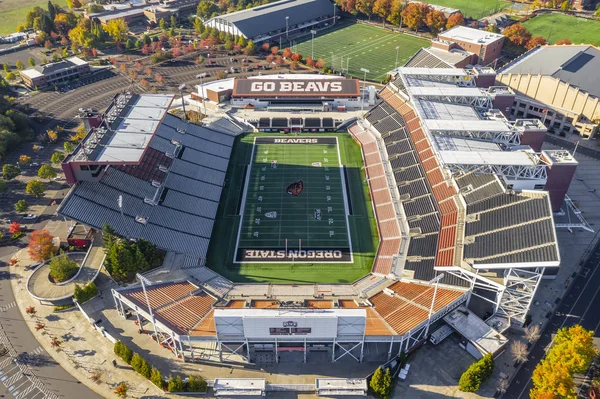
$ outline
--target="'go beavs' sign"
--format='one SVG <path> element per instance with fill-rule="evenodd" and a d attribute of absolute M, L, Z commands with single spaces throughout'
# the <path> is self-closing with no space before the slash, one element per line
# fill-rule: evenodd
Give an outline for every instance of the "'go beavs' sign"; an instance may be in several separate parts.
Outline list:
<path fill-rule="evenodd" d="M 234 84 L 233 97 L 304 97 L 308 96 L 323 97 L 356 97 L 360 96 L 360 88 L 358 79 L 316 79 L 312 80 L 296 79 L 236 79 Z"/>

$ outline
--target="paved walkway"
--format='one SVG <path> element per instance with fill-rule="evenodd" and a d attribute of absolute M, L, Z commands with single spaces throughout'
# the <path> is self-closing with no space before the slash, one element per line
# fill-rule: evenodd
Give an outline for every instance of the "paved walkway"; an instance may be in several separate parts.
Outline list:
<path fill-rule="evenodd" d="M 82 253 L 78 253 L 70 257 L 75 261 L 80 262 L 85 261 L 81 266 L 81 268 L 76 277 L 71 281 L 63 285 L 59 285 L 51 282 L 48 278 L 49 268 L 49 262 L 35 270 L 28 281 L 27 290 L 38 299 L 53 300 L 63 299 L 73 295 L 76 285 L 82 286 L 87 284 L 88 282 L 93 281 L 102 265 L 105 256 L 101 234 L 97 234 L 93 245 L 89 250 L 87 254 Z"/>

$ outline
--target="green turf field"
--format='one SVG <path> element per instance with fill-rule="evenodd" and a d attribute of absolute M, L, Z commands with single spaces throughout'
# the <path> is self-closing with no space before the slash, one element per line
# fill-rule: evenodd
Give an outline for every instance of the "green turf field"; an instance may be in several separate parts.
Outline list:
<path fill-rule="evenodd" d="M 480 19 L 498 12 L 511 4 L 510 2 L 499 0 L 475 0 L 477 1 L 469 0 L 433 0 L 428 3 L 446 7 L 459 9 L 465 17 L 476 19 Z"/>
<path fill-rule="evenodd" d="M 360 146 L 346 133 L 327 133 L 322 136 L 337 137 L 337 145 L 305 144 L 259 144 L 255 147 L 255 138 L 308 138 L 316 136 L 290 135 L 267 133 L 253 133 L 237 137 L 229 165 L 227 181 L 223 191 L 208 253 L 207 266 L 235 282 L 312 283 L 350 283 L 370 272 L 378 244 L 378 239 L 372 207 L 364 172 Z M 299 262 L 297 257 L 279 264 L 275 261 L 233 263 L 239 237 L 241 245 L 265 246 L 265 250 L 284 249 L 286 235 L 288 239 L 288 252 L 297 251 L 302 238 L 302 249 L 317 248 L 338 248 L 352 245 L 352 262 Z M 348 207 L 352 213 L 346 217 L 345 194 L 339 168 L 340 163 L 346 167 L 349 196 Z M 287 193 L 288 185 L 302 179 L 304 188 L 298 197 Z M 246 191 L 244 220 L 241 215 L 243 192 Z M 278 212 L 275 218 L 266 217 L 265 212 Z M 259 205 L 258 194 L 264 192 L 262 203 L 269 206 Z M 315 217 L 315 209 L 321 209 L 320 220 Z M 272 160 L 277 160 L 277 169 L 273 168 Z M 329 184 L 324 176 L 329 176 Z M 244 184 L 248 177 L 248 187 Z M 246 173 L 251 165 L 250 174 Z M 260 225 L 255 222 L 260 218 Z M 240 225 L 242 229 L 238 237 Z"/>
<path fill-rule="evenodd" d="M 25 17 L 28 11 L 29 11 L 35 6 L 39 6 L 46 9 L 47 4 L 47 0 L 28 0 L 26 3 L 18 0 L 4 0 L 0 2 L 0 14 L 2 17 L 2 22 L 0 25 L 0 35 L 4 35 L 16 32 L 17 26 L 25 23 Z M 62 7 L 66 7 L 66 0 L 53 0 L 53 3 L 57 4 Z"/>
<path fill-rule="evenodd" d="M 349 253 L 350 244 L 346 217 L 347 209 L 344 185 L 336 138 L 318 137 L 312 138 L 303 136 L 301 141 L 318 141 L 318 143 L 300 143 L 296 144 L 274 143 L 278 138 L 260 137 L 255 140 L 253 158 L 245 195 L 242 221 L 237 247 L 257 250 L 272 249 L 294 249 L 318 249 L 345 248 Z M 291 261 L 303 261 L 292 257 Z M 295 186 L 297 191 L 293 192 Z"/>
<path fill-rule="evenodd" d="M 319 31 L 314 40 L 314 51 L 315 59 L 324 58 L 328 66 L 333 65 L 335 70 L 343 70 L 349 76 L 363 78 L 364 74 L 359 70 L 364 67 L 370 71 L 367 75 L 367 80 L 380 81 L 384 79 L 388 71 L 394 69 L 396 61 L 396 46 L 400 47 L 398 53 L 398 66 L 403 66 L 421 47 L 429 47 L 429 41 L 408 35 L 392 32 L 381 28 L 358 24 L 353 24 L 341 28 L 324 31 Z M 311 56 L 312 51 L 310 34 L 296 42 L 295 51 L 301 53 L 305 58 Z"/>
<path fill-rule="evenodd" d="M 527 21 L 523 24 L 533 36 L 544 36 L 549 43 L 554 43 L 563 39 L 567 38 L 574 44 L 591 44 L 600 45 L 600 21 L 595 21 L 557 13 L 549 13 L 547 14 L 539 15 Z"/>

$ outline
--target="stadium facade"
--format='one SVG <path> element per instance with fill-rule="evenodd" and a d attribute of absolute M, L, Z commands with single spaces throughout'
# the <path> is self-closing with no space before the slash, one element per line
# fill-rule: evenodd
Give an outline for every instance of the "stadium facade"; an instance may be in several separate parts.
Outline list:
<path fill-rule="evenodd" d="M 326 26 L 335 22 L 335 4 L 327 0 L 281 0 L 272 3 L 215 17 L 207 21 L 205 25 L 236 36 L 242 36 L 257 43 L 270 40 L 274 41 L 281 40 L 286 40 L 291 36 L 301 33 L 309 33 L 313 29 Z"/>
<path fill-rule="evenodd" d="M 59 208 L 59 214 L 99 229 L 107 221 L 123 236 L 145 238 L 182 257 L 186 279 L 159 282 L 140 277 L 141 284 L 113 290 L 114 303 L 123 317 L 133 311 L 140 329 L 153 335 L 161 344 L 186 361 L 201 361 L 208 345 L 220 362 L 238 354 L 251 363 L 258 353 L 268 353 L 276 363 L 280 352 L 297 352 L 304 362 L 315 352 L 326 352 L 333 363 L 343 358 L 362 361 L 366 346 L 385 344 L 387 359 L 418 347 L 442 318 L 472 344 L 475 353 L 498 353 L 507 342 L 502 334 L 510 325 L 522 325 L 542 278 L 553 278 L 561 263 L 552 211 L 559 211 L 578 162 L 567 152 L 541 150 L 546 127 L 537 119 L 507 120 L 515 94 L 510 88 L 494 86 L 495 72 L 488 68 L 462 69 L 399 68 L 391 72 L 391 82 L 378 93 L 380 102 L 349 127 L 349 133 L 362 148 L 366 180 L 376 218 L 379 245 L 371 273 L 351 284 L 236 284 L 205 266 L 206 252 L 234 138 L 230 135 L 188 123 L 166 112 L 173 96 L 120 94 L 105 114 L 89 118 L 90 133 L 62 165 L 69 183 L 75 184 Z M 484 322 L 467 309 L 476 305 L 493 315 Z"/>

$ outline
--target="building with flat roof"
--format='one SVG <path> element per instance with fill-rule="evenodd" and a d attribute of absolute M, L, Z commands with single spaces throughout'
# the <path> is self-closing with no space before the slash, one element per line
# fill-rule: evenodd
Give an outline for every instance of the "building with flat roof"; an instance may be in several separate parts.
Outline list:
<path fill-rule="evenodd" d="M 282 38 L 286 40 L 288 36 L 304 32 L 308 32 L 316 27 L 334 23 L 335 4 L 328 0 L 281 0 L 275 2 L 215 17 L 207 21 L 205 25 L 216 28 L 220 31 L 251 39 L 256 43 L 271 39 L 276 41 Z"/>
<path fill-rule="evenodd" d="M 198 2 L 197 0 L 143 0 L 139 2 L 129 2 L 125 4 L 113 4 L 105 5 L 103 11 L 96 13 L 84 14 L 86 18 L 95 20 L 104 25 L 110 21 L 117 19 L 124 19 L 129 26 L 138 25 L 154 24 L 158 23 L 161 18 L 168 19 L 173 15 L 182 20 L 195 12 Z"/>
<path fill-rule="evenodd" d="M 33 68 L 20 71 L 19 73 L 25 84 L 29 87 L 34 89 L 60 85 L 89 75 L 91 71 L 89 64 L 85 61 L 77 57 L 71 57 L 60 61 L 43 65 L 36 66 Z"/>
<path fill-rule="evenodd" d="M 462 26 L 456 26 L 439 34 L 436 40 L 432 40 L 432 47 L 435 47 L 449 50 L 455 46 L 462 50 L 467 51 L 476 55 L 476 63 L 486 66 L 493 62 L 500 57 L 502 48 L 504 41 L 504 36 L 499 34 Z"/>
<path fill-rule="evenodd" d="M 534 48 L 506 65 L 498 71 L 497 81 L 512 88 L 517 94 L 511 112 L 514 117 L 520 118 L 535 117 L 541 119 L 551 133 L 577 133 L 586 138 L 591 138 L 597 133 L 600 114 L 600 49 L 591 45 L 563 45 L 561 46 L 543 46 Z"/>

